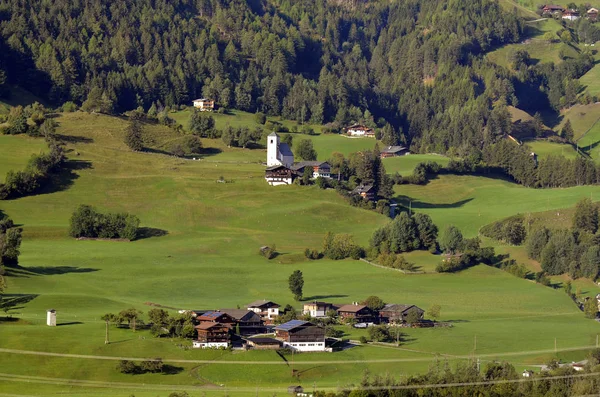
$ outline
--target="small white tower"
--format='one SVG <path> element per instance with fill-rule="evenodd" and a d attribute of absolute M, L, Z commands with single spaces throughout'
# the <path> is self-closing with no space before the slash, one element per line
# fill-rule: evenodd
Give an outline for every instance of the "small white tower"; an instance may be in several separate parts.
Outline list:
<path fill-rule="evenodd" d="M 50 310 L 47 310 L 47 325 L 50 326 L 56 326 L 56 310 L 52 309 L 48 309 Z"/>
<path fill-rule="evenodd" d="M 275 132 L 273 132 L 267 136 L 267 166 L 269 167 L 278 165 L 282 164 L 278 157 L 279 137 Z"/>

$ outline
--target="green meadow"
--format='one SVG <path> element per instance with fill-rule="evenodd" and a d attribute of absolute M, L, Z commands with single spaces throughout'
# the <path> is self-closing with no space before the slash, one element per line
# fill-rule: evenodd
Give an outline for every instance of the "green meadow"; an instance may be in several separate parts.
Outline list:
<path fill-rule="evenodd" d="M 532 151 L 536 153 L 540 158 L 543 158 L 552 155 L 562 156 L 571 159 L 575 159 L 578 155 L 578 154 L 575 148 L 569 144 L 559 143 L 541 140 L 536 140 L 532 141 L 527 141 L 526 144 L 531 147 Z"/>
<path fill-rule="evenodd" d="M 19 269 L 9 271 L 7 292 L 23 299 L 11 315 L 20 320 L 0 322 L 0 348 L 87 356 L 46 356 L 0 351 L 0 394 L 95 396 L 121 395 L 164 396 L 175 390 L 185 390 L 192 395 L 282 395 L 290 384 L 332 389 L 359 382 L 365 370 L 400 377 L 425 371 L 436 358 L 454 362 L 472 357 L 488 360 L 509 360 L 519 367 L 541 365 L 555 355 L 564 360 L 582 359 L 600 332 L 600 324 L 586 319 L 565 294 L 484 265 L 460 273 L 407 275 L 360 261 L 305 260 L 304 248 L 320 248 L 325 232 L 351 233 L 359 244 L 366 246 L 373 231 L 390 220 L 372 211 L 349 206 L 334 190 L 300 186 L 270 187 L 263 181 L 265 149 L 229 149 L 216 140 L 203 140 L 205 152 L 198 160 L 174 158 L 161 151 L 183 136 L 159 126 L 147 126 L 145 136 L 154 153 L 131 153 L 123 143 L 124 119 L 78 113 L 60 114 L 58 132 L 67 142 L 69 171 L 62 174 L 59 187 L 35 196 L 0 202 L 0 208 L 25 230 Z M 111 344 L 105 345 L 102 314 L 134 307 L 146 312 L 156 304 L 175 309 L 211 309 L 241 306 L 260 298 L 301 307 L 288 290 L 287 277 L 298 268 L 305 278 L 304 299 L 348 303 L 376 294 L 387 302 L 412 303 L 426 309 L 435 303 L 442 306 L 441 320 L 452 323 L 453 328 L 405 329 L 401 346 L 360 345 L 342 352 L 294 355 L 297 378 L 292 378 L 291 357 L 282 358 L 273 352 L 230 352 L 189 349 L 190 340 L 152 338 L 149 332 L 111 328 Z M 454 223 L 468 237 L 476 236 L 481 226 L 513 214 L 572 207 L 582 196 L 600 197 L 600 187 L 534 190 L 493 178 L 443 175 L 423 186 L 396 185 L 397 201 L 414 211 L 429 213 L 440 228 Z M 133 242 L 79 241 L 67 237 L 70 214 L 79 204 L 91 204 L 103 211 L 128 211 L 140 217 L 145 237 Z M 0 136 L 0 171 L 24 167 L 30 155 L 44 149 L 43 141 L 20 136 Z M 331 135 L 309 136 L 323 161 L 336 151 L 344 153 L 373 147 L 376 141 Z M 115 369 L 120 358 L 160 357 L 175 368 L 173 374 L 122 375 Z M 413 155 L 383 160 L 389 173 L 410 174 L 417 162 L 431 160 L 443 163 L 448 159 L 432 155 Z M 430 273 L 441 257 L 419 251 L 406 257 Z M 257 254 L 262 245 L 276 245 L 279 255 L 270 261 Z M 59 327 L 45 327 L 45 313 L 48 308 L 56 308 Z M 355 339 L 365 332 L 346 328 L 347 337 Z M 216 183 L 222 175 L 229 183 Z"/>

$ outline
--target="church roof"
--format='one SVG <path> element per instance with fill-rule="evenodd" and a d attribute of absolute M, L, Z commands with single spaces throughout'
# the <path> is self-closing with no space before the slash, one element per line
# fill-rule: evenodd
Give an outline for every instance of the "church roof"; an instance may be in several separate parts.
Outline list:
<path fill-rule="evenodd" d="M 273 131 L 272 133 L 267 136 L 271 137 L 272 136 L 277 137 L 278 135 Z"/>
<path fill-rule="evenodd" d="M 280 152 L 282 156 L 293 156 L 293 154 L 290 148 L 287 143 L 280 143 L 278 147 L 279 151 Z"/>

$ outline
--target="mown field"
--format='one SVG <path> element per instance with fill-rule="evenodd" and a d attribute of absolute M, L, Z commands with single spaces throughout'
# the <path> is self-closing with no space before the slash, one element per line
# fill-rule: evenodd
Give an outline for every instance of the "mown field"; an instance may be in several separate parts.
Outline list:
<path fill-rule="evenodd" d="M 374 230 L 389 221 L 386 217 L 347 205 L 334 190 L 295 186 L 273 188 L 264 183 L 261 161 L 267 152 L 263 149 L 229 149 L 216 140 L 202 140 L 207 151 L 200 161 L 179 159 L 160 153 L 160 148 L 182 138 L 159 126 L 148 127 L 146 135 L 156 153 L 131 153 L 122 142 L 125 120 L 75 112 L 59 116 L 59 133 L 69 142 L 70 172 L 63 175 L 62 187 L 33 197 L 0 202 L 0 209 L 24 227 L 21 268 L 10 273 L 8 294 L 18 294 L 24 301 L 12 314 L 21 321 L 0 323 L 0 348 L 108 357 L 114 360 L 0 353 L 0 394 L 166 396 L 171 390 L 186 389 L 192 396 L 208 394 L 270 395 L 284 392 L 288 384 L 334 388 L 358 382 L 367 368 L 372 374 L 389 374 L 398 377 L 425 371 L 438 354 L 452 362 L 476 355 L 483 360 L 508 359 L 520 368 L 540 365 L 554 355 L 555 337 L 562 360 L 581 359 L 586 352 L 561 350 L 593 346 L 600 324 L 586 319 L 564 293 L 514 277 L 491 267 L 479 266 L 457 274 L 406 275 L 359 261 L 304 260 L 304 248 L 319 248 L 326 231 L 351 233 L 359 244 L 366 246 Z M 152 338 L 149 332 L 111 329 L 111 344 L 105 346 L 102 314 L 134 306 L 147 313 L 153 303 L 177 309 L 209 309 L 241 306 L 263 297 L 300 308 L 287 288 L 287 277 L 295 269 L 303 270 L 305 280 L 304 297 L 341 303 L 361 300 L 376 293 L 387 302 L 412 303 L 426 309 L 434 303 L 442 306 L 441 320 L 453 323 L 452 329 L 406 329 L 402 346 L 360 346 L 333 354 L 300 354 L 294 356 L 294 368 L 299 371 L 299 379 L 291 378 L 291 365 L 272 352 L 245 353 L 186 350 L 191 341 Z M 455 223 L 467 237 L 475 236 L 481 226 L 514 213 L 571 207 L 583 196 L 600 196 L 600 187 L 536 190 L 523 188 L 502 180 L 463 176 L 442 176 L 423 186 L 403 185 L 395 187 L 399 202 L 415 210 L 429 213 L 440 228 Z M 69 217 L 78 204 L 93 204 L 103 211 L 128 211 L 139 216 L 147 237 L 133 242 L 76 241 L 67 237 Z M 0 142 L 0 170 L 24 166 L 30 154 L 43 149 L 43 143 L 29 138 L 6 136 Z M 122 375 L 115 368 L 119 357 L 161 357 L 177 368 L 173 375 Z M 312 136 L 320 158 L 327 159 L 333 151 L 355 151 L 354 144 L 372 148 L 374 140 L 321 135 Z M 416 162 L 429 159 L 445 161 L 443 157 L 411 155 L 384 161 L 389 172 L 410 173 Z M 431 271 L 440 258 L 425 252 L 407 256 L 424 270 Z M 259 246 L 275 244 L 280 255 L 270 262 L 257 254 Z M 59 326 L 51 329 L 43 324 L 47 308 L 57 309 Z M 356 338 L 365 332 L 347 329 L 349 337 Z M 221 175 L 230 183 L 215 183 Z"/>

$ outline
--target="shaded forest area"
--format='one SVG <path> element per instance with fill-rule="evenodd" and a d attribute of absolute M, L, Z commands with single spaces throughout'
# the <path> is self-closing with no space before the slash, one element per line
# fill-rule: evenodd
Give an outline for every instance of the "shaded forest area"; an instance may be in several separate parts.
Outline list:
<path fill-rule="evenodd" d="M 408 143 L 412 150 L 467 154 L 497 140 L 510 128 L 506 106 L 524 101 L 555 109 L 575 101 L 572 81 L 591 67 L 591 56 L 583 54 L 558 66 L 528 65 L 526 58 L 519 66 L 518 75 L 484 60 L 482 54 L 497 46 L 522 40 L 524 25 L 519 16 L 503 11 L 497 2 L 488 0 L 462 1 L 426 0 L 351 2 L 340 1 L 316 2 L 309 0 L 150 0 L 16 1 L 0 0 L 0 86 L 5 82 L 19 85 L 57 105 L 70 101 L 81 104 L 90 98 L 101 98 L 105 112 L 118 112 L 155 105 L 159 109 L 188 103 L 199 95 L 215 99 L 223 107 L 283 116 L 300 122 L 329 123 L 338 128 L 354 120 L 387 129 L 386 143 Z"/>

